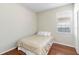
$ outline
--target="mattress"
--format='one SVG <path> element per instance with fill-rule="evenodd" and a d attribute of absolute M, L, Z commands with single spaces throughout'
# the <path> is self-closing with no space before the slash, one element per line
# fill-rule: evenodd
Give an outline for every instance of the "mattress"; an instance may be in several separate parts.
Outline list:
<path fill-rule="evenodd" d="M 17 42 L 17 46 L 20 47 L 24 48 L 36 54 L 37 55 L 44 55 L 48 54 L 50 48 L 53 42 L 53 40 L 51 36 L 44 36 L 38 35 L 34 35 L 30 37 L 26 37 L 21 39 Z"/>

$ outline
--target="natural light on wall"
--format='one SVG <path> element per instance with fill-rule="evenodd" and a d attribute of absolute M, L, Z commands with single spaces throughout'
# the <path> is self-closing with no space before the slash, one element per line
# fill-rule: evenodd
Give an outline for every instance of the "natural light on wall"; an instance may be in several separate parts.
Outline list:
<path fill-rule="evenodd" d="M 78 36 L 77 33 L 78 35 L 77 30 L 78 32 L 77 28 L 78 30 L 77 25 L 77 21 L 78 21 L 77 17 L 77 13 L 79 9 L 79 4 L 74 4 L 74 31 L 76 43 L 76 47 L 75 47 L 78 54 L 79 52 L 79 46 L 78 42 L 79 44 L 78 40 Z"/>

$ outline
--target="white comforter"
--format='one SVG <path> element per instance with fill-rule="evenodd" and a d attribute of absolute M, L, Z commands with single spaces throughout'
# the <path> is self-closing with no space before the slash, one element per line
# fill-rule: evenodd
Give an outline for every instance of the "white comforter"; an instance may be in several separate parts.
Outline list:
<path fill-rule="evenodd" d="M 36 54 L 37 54 L 41 55 L 39 54 L 44 55 L 48 54 L 50 48 L 53 42 L 52 37 L 48 36 L 42 36 L 38 35 L 34 35 L 32 36 L 27 38 L 23 38 L 17 42 L 18 47 L 22 47 L 29 50 L 30 51 Z"/>

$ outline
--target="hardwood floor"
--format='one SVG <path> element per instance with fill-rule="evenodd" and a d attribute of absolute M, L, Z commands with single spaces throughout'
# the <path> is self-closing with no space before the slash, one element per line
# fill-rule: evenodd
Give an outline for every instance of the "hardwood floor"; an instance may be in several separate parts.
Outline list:
<path fill-rule="evenodd" d="M 75 48 L 70 47 L 62 45 L 55 43 L 54 43 L 51 48 L 48 54 L 49 55 L 77 55 Z M 13 50 L 3 54 L 1 55 L 25 55 L 25 53 L 21 51 L 18 51 L 17 48 Z"/>
<path fill-rule="evenodd" d="M 17 51 L 19 50 L 16 48 L 12 50 L 1 55 L 25 55 L 25 53 L 21 51 Z"/>
<path fill-rule="evenodd" d="M 75 49 L 75 48 L 70 47 L 58 44 L 54 43 L 51 48 L 48 54 L 49 55 L 77 55 L 77 53 Z"/>

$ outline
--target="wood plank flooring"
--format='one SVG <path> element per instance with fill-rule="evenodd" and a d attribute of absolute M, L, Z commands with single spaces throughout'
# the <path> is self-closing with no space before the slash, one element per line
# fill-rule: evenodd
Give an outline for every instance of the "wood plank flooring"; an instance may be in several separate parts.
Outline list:
<path fill-rule="evenodd" d="M 77 52 L 76 52 L 75 48 L 69 47 L 67 46 L 54 43 L 51 48 L 48 54 L 49 55 L 77 55 Z"/>
<path fill-rule="evenodd" d="M 75 48 L 70 47 L 62 45 L 55 43 L 54 43 L 50 49 L 49 53 L 47 54 L 50 55 L 77 55 Z M 14 49 L 6 53 L 2 54 L 3 55 L 25 55 L 25 53 L 21 51 L 19 51 L 16 49 L 18 48 Z"/>

